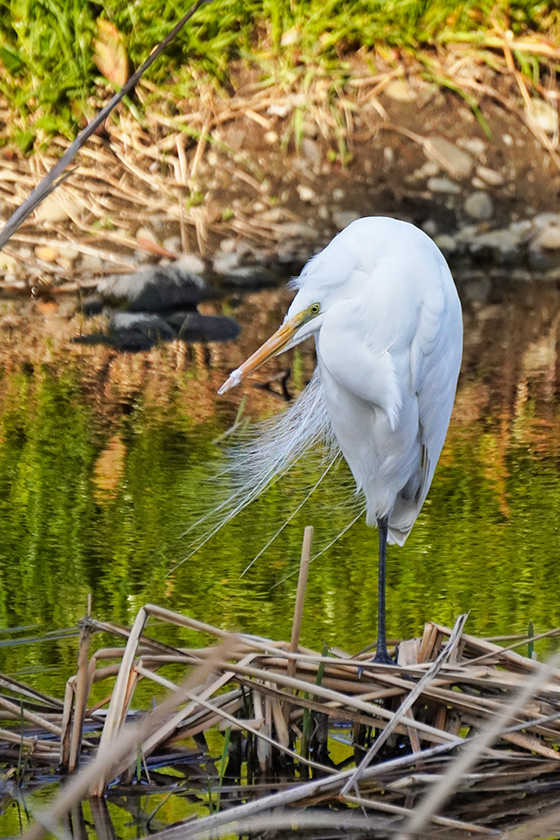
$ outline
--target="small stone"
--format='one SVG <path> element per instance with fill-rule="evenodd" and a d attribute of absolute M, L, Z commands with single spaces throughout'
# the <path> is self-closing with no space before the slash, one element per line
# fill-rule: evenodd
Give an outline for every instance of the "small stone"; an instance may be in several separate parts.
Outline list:
<path fill-rule="evenodd" d="M 153 244 L 158 244 L 157 238 L 153 231 L 149 228 L 145 227 L 140 227 L 136 232 L 135 237 L 137 242 L 145 241 L 149 242 Z"/>
<path fill-rule="evenodd" d="M 560 225 L 551 224 L 542 231 L 535 240 L 531 243 L 531 247 L 537 249 L 552 250 L 556 250 L 560 249 Z"/>
<path fill-rule="evenodd" d="M 289 113 L 291 109 L 288 103 L 275 102 L 270 105 L 267 110 L 267 114 L 271 116 L 277 116 L 281 118 L 285 118 Z"/>
<path fill-rule="evenodd" d="M 559 123 L 558 112 L 556 108 L 544 100 L 538 99 L 533 99 L 531 108 L 526 110 L 528 120 L 537 126 L 546 133 L 552 136 L 558 132 Z"/>
<path fill-rule="evenodd" d="M 394 79 L 385 86 L 384 92 L 387 96 L 395 101 L 409 103 L 414 102 L 416 98 L 408 83 L 405 79 Z"/>
<path fill-rule="evenodd" d="M 301 144 L 301 151 L 305 158 L 313 164 L 317 165 L 321 163 L 322 159 L 321 149 L 316 141 L 308 137 L 304 137 Z"/>
<path fill-rule="evenodd" d="M 434 219 L 427 219 L 421 226 L 423 231 L 429 236 L 433 237 L 436 235 L 438 227 Z"/>
<path fill-rule="evenodd" d="M 163 247 L 168 251 L 174 254 L 180 254 L 182 249 L 182 244 L 181 237 L 177 235 L 171 236 L 165 238 L 162 243 Z"/>
<path fill-rule="evenodd" d="M 252 208 L 253 212 L 257 213 L 262 212 L 266 209 L 266 205 L 263 202 L 259 201 L 255 201 L 253 204 Z"/>
<path fill-rule="evenodd" d="M 440 167 L 435 160 L 429 160 L 424 162 L 424 164 L 412 172 L 412 178 L 415 180 L 424 180 L 424 179 L 436 176 L 440 170 Z"/>
<path fill-rule="evenodd" d="M 72 203 L 65 199 L 63 200 L 51 193 L 39 206 L 35 212 L 35 217 L 38 222 L 47 222 L 54 223 L 66 221 L 71 217 L 71 212 L 75 209 Z"/>
<path fill-rule="evenodd" d="M 280 207 L 273 207 L 262 212 L 258 217 L 263 221 L 274 223 L 278 223 L 282 221 L 285 217 L 285 211 Z"/>
<path fill-rule="evenodd" d="M 486 144 L 481 138 L 475 138 L 469 137 L 467 138 L 461 138 L 457 140 L 457 145 L 469 152 L 476 157 L 480 157 L 486 151 Z"/>
<path fill-rule="evenodd" d="M 277 132 L 273 130 L 268 130 L 264 135 L 264 139 L 267 144 L 271 145 L 276 145 L 279 141 L 279 136 Z"/>
<path fill-rule="evenodd" d="M 466 178 L 470 176 L 474 165 L 472 158 L 466 151 L 460 149 L 458 146 L 442 137 L 431 137 L 424 143 L 424 152 L 429 158 L 434 160 L 449 173 L 452 177 L 459 178 Z"/>
<path fill-rule="evenodd" d="M 428 179 L 427 186 L 431 192 L 453 195 L 461 193 L 461 186 L 447 178 L 437 177 L 433 177 Z"/>
<path fill-rule="evenodd" d="M 333 220 L 336 226 L 341 229 L 346 227 L 354 221 L 360 218 L 360 214 L 355 211 L 340 210 L 333 213 Z"/>
<path fill-rule="evenodd" d="M 457 249 L 457 244 L 455 240 L 451 235 L 447 234 L 441 234 L 434 238 L 436 244 L 440 249 L 443 253 L 449 255 L 454 253 Z"/>
<path fill-rule="evenodd" d="M 75 261 L 79 256 L 79 252 L 77 249 L 70 246 L 61 245 L 57 246 L 60 257 L 71 262 Z"/>
<path fill-rule="evenodd" d="M 45 262 L 51 263 L 55 261 L 59 255 L 59 251 L 55 248 L 51 246 L 37 246 L 35 249 L 35 256 Z"/>
<path fill-rule="evenodd" d="M 505 178 L 503 174 L 490 168 L 483 166 L 478 166 L 476 169 L 477 176 L 489 185 L 494 186 L 500 186 L 504 184 Z"/>
<path fill-rule="evenodd" d="M 282 239 L 293 238 L 301 238 L 306 239 L 315 238 L 318 232 L 311 225 L 297 222 L 287 222 L 280 225 Z"/>
<path fill-rule="evenodd" d="M 194 274 L 202 274 L 205 270 L 205 265 L 202 259 L 198 255 L 190 253 L 184 253 L 176 262 L 176 266 L 182 270 Z"/>
<path fill-rule="evenodd" d="M 492 218 L 494 210 L 492 199 L 486 191 L 479 190 L 470 194 L 464 202 L 464 209 L 466 214 L 472 219 L 478 221 L 486 221 Z"/>
<path fill-rule="evenodd" d="M 15 258 L 7 254 L 0 250 L 0 270 L 4 270 L 8 272 L 13 273 L 17 270 L 18 262 Z"/>
<path fill-rule="evenodd" d="M 296 187 L 300 200 L 308 203 L 313 201 L 316 197 L 315 191 L 308 186 L 303 184 L 300 184 Z"/>
<path fill-rule="evenodd" d="M 513 140 L 512 136 L 507 133 L 502 136 L 503 143 L 508 147 L 512 146 L 514 141 Z"/>
<path fill-rule="evenodd" d="M 235 239 L 228 238 L 221 241 L 219 246 L 220 250 L 227 254 L 230 254 L 236 251 L 237 243 Z"/>
<path fill-rule="evenodd" d="M 534 226 L 541 230 L 545 229 L 551 225 L 560 225 L 560 213 L 550 212 L 544 212 L 534 216 L 532 221 Z"/>
<path fill-rule="evenodd" d="M 223 253 L 216 256 L 213 262 L 213 270 L 218 274 L 224 275 L 239 267 L 239 255 L 234 252 L 232 253 Z"/>
<path fill-rule="evenodd" d="M 383 150 L 383 154 L 385 163 L 388 168 L 393 164 L 394 160 L 394 151 L 391 147 L 387 146 Z"/>
<path fill-rule="evenodd" d="M 333 201 L 338 202 L 343 201 L 346 196 L 346 191 L 340 188 L 335 188 L 332 193 L 332 197 Z"/>
<path fill-rule="evenodd" d="M 473 177 L 471 181 L 471 183 L 472 187 L 478 190 L 483 190 L 487 188 L 487 183 L 480 178 L 478 177 Z"/>
<path fill-rule="evenodd" d="M 87 254 L 82 257 L 81 264 L 81 269 L 86 270 L 93 271 L 97 271 L 101 269 L 103 265 L 103 262 L 100 256 L 93 254 Z"/>

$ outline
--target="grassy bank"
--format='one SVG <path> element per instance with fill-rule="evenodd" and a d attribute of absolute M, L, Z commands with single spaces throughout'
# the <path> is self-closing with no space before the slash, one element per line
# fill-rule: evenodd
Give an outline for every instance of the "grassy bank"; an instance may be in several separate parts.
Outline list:
<path fill-rule="evenodd" d="M 253 0 L 249 2 L 216 0 L 201 9 L 152 69 L 129 106 L 139 118 L 148 106 L 166 99 L 172 103 L 196 96 L 203 84 L 230 93 L 238 83 L 230 68 L 252 68 L 261 84 L 298 85 L 304 92 L 318 74 L 327 77 L 332 86 L 342 90 L 352 74 L 352 59 L 358 50 L 375 73 L 380 63 L 405 70 L 414 62 L 427 77 L 446 85 L 451 83 L 439 76 L 433 61 L 442 49 L 457 48 L 497 71 L 519 69 L 528 88 L 542 94 L 560 66 L 560 55 L 556 46 L 560 38 L 560 11 L 553 3 L 530 0 L 471 0 L 458 5 L 454 0 L 363 0 L 348 3 L 337 0 Z M 79 128 L 163 38 L 186 9 L 171 0 L 140 0 L 133 4 L 104 0 L 94 5 L 84 0 L 0 0 L 0 93 L 5 100 L 0 135 L 4 143 L 15 140 L 24 151 L 31 151 L 53 134 L 74 135 Z"/>

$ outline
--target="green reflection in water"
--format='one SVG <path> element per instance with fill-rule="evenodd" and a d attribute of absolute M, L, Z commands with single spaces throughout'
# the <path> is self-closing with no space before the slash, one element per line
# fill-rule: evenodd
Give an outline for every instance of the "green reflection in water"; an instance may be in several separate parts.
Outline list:
<path fill-rule="evenodd" d="M 18 373 L 3 383 L 4 396 L 0 409 L 0 626 L 37 625 L 44 631 L 71 626 L 84 614 L 88 591 L 93 593 L 94 614 L 104 619 L 131 623 L 139 606 L 149 601 L 182 611 L 220 627 L 288 639 L 297 578 L 284 579 L 297 569 L 304 524 L 315 524 L 318 546 L 326 544 L 351 518 L 350 510 L 339 504 L 340 480 L 333 475 L 244 578 L 239 575 L 301 498 L 301 485 L 317 481 L 311 467 L 300 463 L 293 478 L 284 479 L 170 576 L 169 571 L 188 554 L 188 539 L 179 538 L 194 511 L 212 503 L 213 487 L 205 482 L 205 465 L 215 449 L 212 442 L 233 418 L 209 414 L 206 424 L 198 425 L 190 412 L 198 413 L 190 376 L 179 377 L 163 407 L 147 397 L 138 398 L 125 412 L 107 419 L 84 394 L 79 369 L 70 365 L 61 373 L 48 366 Z M 404 549 L 390 549 L 388 576 L 388 634 L 397 638 L 417 635 L 428 618 L 450 625 L 460 612 L 471 610 L 468 629 L 477 634 L 525 632 L 530 619 L 539 631 L 558 625 L 560 475 L 557 462 L 542 430 L 538 448 L 527 433 L 506 437 L 500 425 L 455 421 L 427 503 Z M 302 643 L 320 648 L 324 641 L 355 651 L 375 638 L 377 534 L 359 522 L 312 565 L 302 629 Z M 0 670 L 15 674 L 53 667 L 33 680 L 38 687 L 60 695 L 64 681 L 75 667 L 75 640 L 17 647 L 3 646 L 0 638 Z M 168 642 L 199 643 L 201 639 L 170 628 L 160 636 Z M 104 459 L 105 482 L 99 476 Z"/>

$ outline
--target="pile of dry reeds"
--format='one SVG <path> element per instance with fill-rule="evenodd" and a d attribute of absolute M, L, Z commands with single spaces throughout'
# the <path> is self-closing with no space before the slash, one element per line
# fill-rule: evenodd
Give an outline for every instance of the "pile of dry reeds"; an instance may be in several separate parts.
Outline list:
<path fill-rule="evenodd" d="M 25 837 L 39 837 L 85 796 L 102 796 L 108 784 L 128 784 L 140 774 L 150 780 L 150 760 L 182 767 L 205 751 L 204 735 L 214 726 L 224 733 L 222 770 L 217 782 L 222 808 L 206 817 L 190 820 L 159 835 L 171 838 L 297 825 L 308 828 L 354 827 L 356 835 L 373 829 L 408 836 L 428 826 L 486 834 L 539 814 L 539 832 L 550 831 L 560 820 L 554 792 L 560 785 L 560 673 L 554 661 L 545 666 L 514 651 L 519 641 L 507 648 L 463 633 L 466 616 L 461 616 L 452 630 L 429 621 L 421 638 L 399 644 L 396 666 L 373 665 L 370 652 L 352 656 L 337 650 L 314 652 L 298 645 L 308 556 L 304 549 L 292 637 L 289 643 L 233 634 L 157 606 L 143 606 L 130 630 L 88 617 L 82 623 L 77 674 L 68 681 L 63 703 L 2 676 L 0 755 L 4 762 L 26 759 L 27 766 L 55 765 L 66 773 L 83 765 Z M 168 624 L 218 638 L 217 645 L 190 649 L 162 644 L 145 631 L 148 621 Z M 147 679 L 169 690 L 167 699 L 145 714 L 131 712 L 137 685 Z M 126 639 L 126 646 L 89 651 L 90 638 L 96 631 Z M 116 677 L 107 698 L 90 706 L 92 685 Z M 330 753 L 337 737 L 347 732 L 346 756 L 336 765 Z M 200 776 L 185 774 L 184 790 L 209 790 L 199 766 Z M 160 673 L 168 666 L 185 673 L 183 681 L 172 682 Z"/>

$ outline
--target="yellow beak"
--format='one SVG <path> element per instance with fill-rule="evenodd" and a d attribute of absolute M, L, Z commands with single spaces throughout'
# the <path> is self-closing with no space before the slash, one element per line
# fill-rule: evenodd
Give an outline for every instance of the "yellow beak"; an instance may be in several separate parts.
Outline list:
<path fill-rule="evenodd" d="M 227 380 L 220 388 L 218 393 L 222 394 L 238 384 L 251 373 L 271 358 L 284 350 L 299 328 L 306 319 L 306 313 L 299 313 L 284 323 L 279 329 L 237 369 L 233 371 Z"/>

